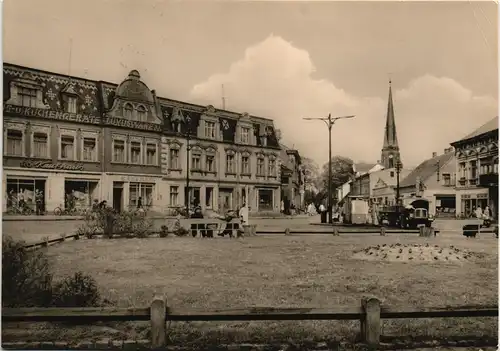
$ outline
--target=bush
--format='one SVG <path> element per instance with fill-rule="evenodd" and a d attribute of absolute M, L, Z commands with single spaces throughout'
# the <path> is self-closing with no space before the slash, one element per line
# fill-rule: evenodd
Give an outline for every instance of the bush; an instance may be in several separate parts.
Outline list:
<path fill-rule="evenodd" d="M 162 225 L 160 229 L 160 233 L 159 234 L 160 238 L 163 238 L 168 237 L 169 233 L 169 229 L 167 225 Z"/>
<path fill-rule="evenodd" d="M 96 281 L 92 276 L 80 272 L 76 272 L 74 276 L 69 276 L 56 284 L 53 289 L 52 305 L 56 307 L 94 307 L 99 306 L 101 300 Z"/>
<path fill-rule="evenodd" d="M 28 251 L 24 248 L 25 242 L 16 242 L 9 236 L 2 237 L 2 306 L 7 307 L 45 307 L 50 305 L 52 277 L 49 264 L 48 258 L 43 250 Z"/>

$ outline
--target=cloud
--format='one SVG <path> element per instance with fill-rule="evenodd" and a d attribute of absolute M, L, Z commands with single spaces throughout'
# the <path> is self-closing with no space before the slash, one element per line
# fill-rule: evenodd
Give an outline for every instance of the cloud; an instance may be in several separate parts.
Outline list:
<path fill-rule="evenodd" d="M 320 121 L 304 121 L 302 117 L 323 117 L 331 113 L 336 116 L 355 114 L 357 118 L 338 121 L 332 131 L 332 153 L 349 157 L 357 161 L 376 161 L 380 158 L 387 105 L 387 91 L 381 93 L 381 97 L 367 97 L 355 96 L 335 86 L 334 81 L 312 78 L 315 68 L 309 53 L 278 36 L 271 35 L 260 43 L 247 48 L 242 59 L 232 64 L 226 73 L 215 74 L 192 88 L 191 97 L 195 100 L 220 106 L 222 84 L 224 87 L 228 109 L 257 115 L 274 119 L 276 127 L 281 129 L 284 143 L 295 147 L 304 155 L 312 158 L 320 164 L 328 160 L 328 134 L 326 126 Z M 436 151 L 440 152 L 452 142 L 462 137 L 495 116 L 497 112 L 497 100 L 487 96 L 477 96 L 451 78 L 426 75 L 415 79 L 402 89 L 393 88 L 396 122 L 403 162 L 407 165 L 416 165 Z"/>

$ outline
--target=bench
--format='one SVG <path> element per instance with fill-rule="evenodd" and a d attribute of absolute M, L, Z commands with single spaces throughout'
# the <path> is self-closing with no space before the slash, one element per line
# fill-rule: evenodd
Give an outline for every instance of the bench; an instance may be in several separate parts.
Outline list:
<path fill-rule="evenodd" d="M 205 237 L 212 238 L 217 235 L 222 236 L 228 234 L 230 237 L 237 236 L 238 232 L 240 229 L 240 222 L 234 221 L 228 222 L 216 219 L 189 219 L 189 230 L 190 234 L 194 237 Z"/>

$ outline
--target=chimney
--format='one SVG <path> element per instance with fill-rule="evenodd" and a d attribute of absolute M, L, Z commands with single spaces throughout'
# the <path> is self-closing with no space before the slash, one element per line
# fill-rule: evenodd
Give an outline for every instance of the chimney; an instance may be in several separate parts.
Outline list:
<path fill-rule="evenodd" d="M 433 152 L 432 154 L 432 158 L 438 157 L 437 156 L 437 152 Z"/>

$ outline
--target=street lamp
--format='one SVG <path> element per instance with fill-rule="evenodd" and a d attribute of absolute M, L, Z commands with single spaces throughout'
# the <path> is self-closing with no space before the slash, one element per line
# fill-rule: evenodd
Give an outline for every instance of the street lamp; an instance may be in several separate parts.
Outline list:
<path fill-rule="evenodd" d="M 395 159 L 393 155 L 389 155 L 389 159 L 393 160 L 394 168 L 395 166 L 396 176 L 396 217 L 399 222 L 399 216 L 400 196 L 400 174 L 402 167 L 399 157 Z M 394 163 L 394 158 L 395 160 L 395 162 Z"/>
<path fill-rule="evenodd" d="M 333 117 L 329 113 L 328 117 L 322 118 L 302 118 L 305 120 L 319 120 L 323 121 L 326 125 L 328 129 L 329 137 L 329 150 L 328 173 L 328 200 L 327 204 L 328 216 L 328 222 L 333 224 L 332 215 L 332 207 L 331 200 L 332 196 L 331 181 L 331 172 L 332 174 L 331 165 L 332 152 L 331 147 L 331 131 L 333 126 L 337 120 L 341 119 L 354 118 L 354 115 L 346 116 Z"/>
<path fill-rule="evenodd" d="M 186 139 L 186 183 L 185 202 L 186 218 L 190 218 L 189 212 L 190 196 L 190 191 L 189 187 L 190 183 L 190 152 L 189 152 L 191 148 L 190 144 L 191 134 L 191 127 L 190 123 L 191 119 L 189 115 L 184 118 L 178 118 L 172 121 L 173 128 L 175 133 L 180 136 Z M 182 132 L 182 125 L 186 126 L 185 127 L 185 132 Z"/>

